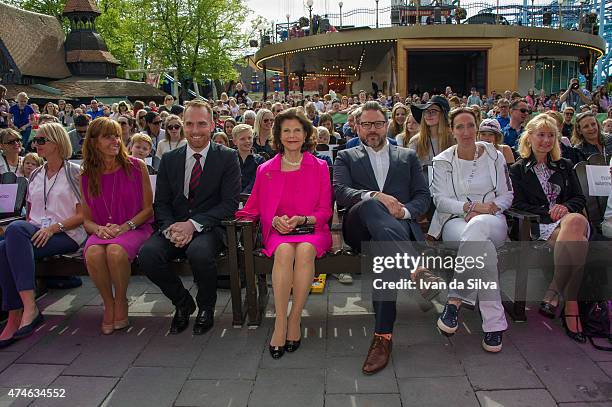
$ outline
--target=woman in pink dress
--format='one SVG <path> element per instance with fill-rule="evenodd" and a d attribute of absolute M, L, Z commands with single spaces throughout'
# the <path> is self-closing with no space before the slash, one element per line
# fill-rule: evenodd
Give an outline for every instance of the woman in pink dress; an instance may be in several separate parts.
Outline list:
<path fill-rule="evenodd" d="M 328 223 L 332 213 L 332 193 L 328 167 L 325 161 L 317 159 L 309 152 L 315 143 L 314 128 L 311 123 L 303 114 L 292 108 L 278 114 L 275 119 L 273 129 L 273 144 L 278 153 L 274 158 L 258 167 L 254 187 L 245 208 L 236 213 L 237 218 L 260 219 L 265 255 L 274 257 L 272 276 L 276 316 L 274 332 L 272 336 L 269 349 L 273 358 L 278 359 L 287 351 L 292 352 L 299 348 L 301 336 L 301 314 L 307 298 L 314 275 L 314 257 L 322 257 L 331 247 L 332 241 Z M 295 234 L 299 230 L 309 226 L 314 229 L 311 233 Z M 289 297 L 293 290 L 293 299 L 291 311 L 287 316 Z"/>
<path fill-rule="evenodd" d="M 81 181 L 85 230 L 91 235 L 85 245 L 84 253 L 88 272 L 100 292 L 104 305 L 104 315 L 101 329 L 104 334 L 111 334 L 114 330 L 123 329 L 129 325 L 126 293 L 131 271 L 131 264 L 142 245 L 152 233 L 152 188 L 145 163 L 137 158 L 129 157 L 122 141 L 122 131 L 118 123 L 108 118 L 103 117 L 95 120 L 89 126 L 83 147 L 83 170 Z"/>

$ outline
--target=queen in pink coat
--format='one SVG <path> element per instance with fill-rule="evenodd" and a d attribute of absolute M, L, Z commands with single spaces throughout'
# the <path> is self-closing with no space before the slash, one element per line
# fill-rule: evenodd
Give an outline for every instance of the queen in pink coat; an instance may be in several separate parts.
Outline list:
<path fill-rule="evenodd" d="M 236 213 L 237 218 L 259 219 L 261 223 L 264 252 L 267 256 L 275 256 L 272 277 L 276 314 L 275 327 L 269 350 L 274 359 L 280 358 L 285 351 L 292 352 L 299 348 L 301 336 L 301 313 L 306 301 L 314 275 L 314 258 L 323 256 L 331 247 L 332 241 L 328 223 L 332 215 L 332 195 L 329 171 L 326 162 L 316 158 L 309 152 L 314 146 L 315 130 L 311 123 L 302 113 L 292 108 L 277 115 L 273 126 L 273 143 L 279 154 L 269 161 L 259 166 L 251 195 L 245 207 Z M 296 230 L 303 229 L 305 225 L 314 227 L 313 233 L 295 234 Z M 289 296 L 293 290 L 292 311 L 287 315 Z"/>

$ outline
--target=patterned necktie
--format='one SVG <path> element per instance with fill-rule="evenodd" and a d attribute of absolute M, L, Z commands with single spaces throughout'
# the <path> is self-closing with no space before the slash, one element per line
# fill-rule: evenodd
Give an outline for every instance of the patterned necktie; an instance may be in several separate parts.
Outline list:
<path fill-rule="evenodd" d="M 196 190 L 200 184 L 200 182 L 203 170 L 200 161 L 202 155 L 198 153 L 193 153 L 193 157 L 196 161 L 192 170 L 190 179 L 188 199 L 191 203 L 194 199 Z"/>

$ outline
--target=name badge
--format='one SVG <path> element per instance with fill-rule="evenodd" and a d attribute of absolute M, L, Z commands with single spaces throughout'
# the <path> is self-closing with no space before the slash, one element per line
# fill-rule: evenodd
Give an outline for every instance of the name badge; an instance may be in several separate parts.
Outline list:
<path fill-rule="evenodd" d="M 51 226 L 52 222 L 51 218 L 49 217 L 43 217 L 41 220 L 41 228 L 47 228 Z"/>

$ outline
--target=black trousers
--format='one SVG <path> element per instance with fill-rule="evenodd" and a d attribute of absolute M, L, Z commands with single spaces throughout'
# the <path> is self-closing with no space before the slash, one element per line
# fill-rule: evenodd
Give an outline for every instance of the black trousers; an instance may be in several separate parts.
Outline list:
<path fill-rule="evenodd" d="M 412 246 L 406 242 L 415 240 L 407 221 L 394 218 L 382 203 L 374 199 L 369 199 L 360 202 L 349 209 L 343 221 L 343 233 L 344 241 L 355 250 L 361 251 L 361 246 L 363 241 L 388 242 L 399 242 L 393 250 L 399 253 L 407 252 L 411 255 L 416 256 L 416 252 Z M 384 334 L 392 333 L 396 315 L 396 301 L 373 301 L 376 322 L 375 333 Z"/>
<path fill-rule="evenodd" d="M 217 297 L 216 291 L 217 277 L 216 256 L 222 247 L 222 241 L 214 231 L 199 233 L 195 232 L 192 240 L 186 247 L 178 248 L 162 235 L 157 232 L 148 239 L 140 250 L 138 259 L 149 279 L 158 286 L 161 290 L 172 302 L 176 306 L 182 306 L 190 295 L 183 285 L 180 277 L 169 269 L 169 261 L 181 257 L 186 257 L 190 264 L 198 290 L 196 301 L 200 309 L 214 309 Z"/>

